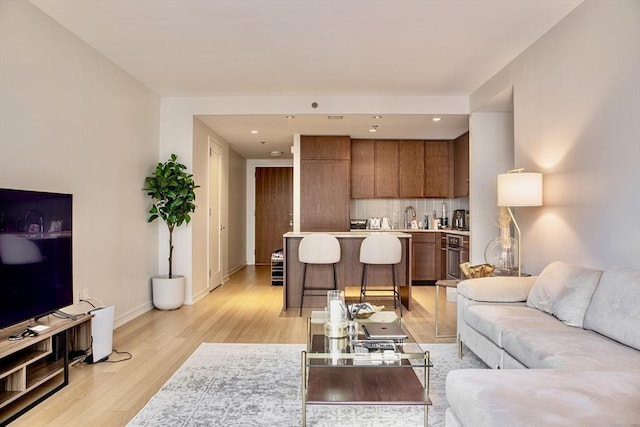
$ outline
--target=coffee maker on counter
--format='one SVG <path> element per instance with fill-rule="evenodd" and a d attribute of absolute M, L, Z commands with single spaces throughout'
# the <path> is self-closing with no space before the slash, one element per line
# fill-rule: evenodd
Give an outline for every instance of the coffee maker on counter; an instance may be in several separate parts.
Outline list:
<path fill-rule="evenodd" d="M 457 209 L 459 210 L 454 210 L 452 228 L 459 230 L 468 230 L 468 211 L 461 209 Z"/>

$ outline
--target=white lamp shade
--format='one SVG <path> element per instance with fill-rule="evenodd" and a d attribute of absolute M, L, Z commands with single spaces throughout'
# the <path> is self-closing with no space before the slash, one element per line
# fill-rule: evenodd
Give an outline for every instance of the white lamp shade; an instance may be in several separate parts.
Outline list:
<path fill-rule="evenodd" d="M 542 206 L 542 173 L 527 173 L 521 172 L 519 173 L 507 173 L 498 175 L 497 180 L 498 206 L 505 206 L 509 207 L 522 206 Z"/>

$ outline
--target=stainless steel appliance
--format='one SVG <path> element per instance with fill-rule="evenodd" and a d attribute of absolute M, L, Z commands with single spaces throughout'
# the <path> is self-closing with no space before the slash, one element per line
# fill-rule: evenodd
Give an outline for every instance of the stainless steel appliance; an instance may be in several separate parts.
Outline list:
<path fill-rule="evenodd" d="M 461 230 L 468 230 L 468 224 L 467 222 L 468 214 L 466 210 L 455 210 L 453 216 L 453 223 L 452 225 L 454 229 Z"/>
<path fill-rule="evenodd" d="M 353 230 L 363 230 L 367 228 L 367 220 L 365 219 L 351 219 L 350 222 L 350 229 Z"/>
<path fill-rule="evenodd" d="M 459 266 L 463 261 L 462 253 L 463 251 L 463 236 L 450 234 L 446 234 L 446 274 L 448 280 L 462 280 L 462 275 Z"/>

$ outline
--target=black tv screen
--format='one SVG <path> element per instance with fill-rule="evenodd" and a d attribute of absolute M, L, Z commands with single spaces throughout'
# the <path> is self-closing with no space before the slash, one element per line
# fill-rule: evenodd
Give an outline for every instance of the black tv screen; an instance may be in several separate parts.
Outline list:
<path fill-rule="evenodd" d="M 4 328 L 30 319 L 50 313 L 73 303 L 72 260 L 72 195 L 9 189 L 0 189 L 0 328 Z"/>

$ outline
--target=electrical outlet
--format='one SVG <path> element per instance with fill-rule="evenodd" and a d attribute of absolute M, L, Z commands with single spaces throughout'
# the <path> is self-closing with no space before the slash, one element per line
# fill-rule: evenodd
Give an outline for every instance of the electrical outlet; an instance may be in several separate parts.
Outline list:
<path fill-rule="evenodd" d="M 83 300 L 83 293 L 82 291 L 78 291 L 77 294 L 77 301 L 75 302 L 81 302 L 79 301 Z"/>
<path fill-rule="evenodd" d="M 82 299 L 86 300 L 87 299 L 89 298 L 89 293 L 88 289 L 84 288 L 86 289 L 83 289 L 82 294 Z"/>

